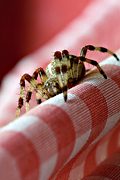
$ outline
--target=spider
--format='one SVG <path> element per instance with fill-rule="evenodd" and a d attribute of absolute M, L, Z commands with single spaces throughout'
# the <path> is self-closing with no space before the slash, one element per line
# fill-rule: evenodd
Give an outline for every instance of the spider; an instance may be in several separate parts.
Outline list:
<path fill-rule="evenodd" d="M 67 50 L 63 50 L 62 52 L 58 51 L 54 52 L 54 57 L 50 64 L 47 67 L 45 72 L 43 68 L 37 68 L 34 72 L 32 76 L 28 74 L 25 74 L 21 77 L 20 82 L 20 96 L 18 101 L 18 105 L 16 111 L 16 117 L 20 116 L 21 109 L 24 103 L 24 97 L 25 97 L 25 107 L 27 112 L 29 109 L 29 102 L 31 98 L 33 91 L 35 91 L 37 104 L 39 104 L 43 101 L 41 99 L 47 100 L 48 99 L 60 93 L 63 93 L 64 100 L 66 103 L 67 99 L 67 90 L 71 87 L 78 83 L 85 75 L 86 71 L 85 67 L 84 62 L 94 65 L 92 66 L 96 66 L 99 71 L 103 76 L 106 80 L 108 78 L 107 77 L 105 73 L 100 66 L 95 60 L 93 60 L 86 58 L 86 55 L 88 50 L 93 51 L 99 51 L 105 53 L 105 52 L 110 54 L 114 56 L 118 62 L 120 60 L 119 59 L 116 54 L 109 50 L 109 49 L 102 47 L 96 47 L 92 45 L 86 45 L 81 49 L 80 56 L 71 55 Z M 26 98 L 25 95 L 25 82 L 26 80 L 29 84 L 26 95 Z M 41 82 L 37 82 L 38 75 L 40 76 L 41 80 Z"/>

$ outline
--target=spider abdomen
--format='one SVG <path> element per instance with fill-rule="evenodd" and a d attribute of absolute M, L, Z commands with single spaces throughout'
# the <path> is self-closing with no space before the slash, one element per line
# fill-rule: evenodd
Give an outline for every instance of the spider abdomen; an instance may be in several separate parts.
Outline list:
<path fill-rule="evenodd" d="M 83 62 L 79 62 L 78 58 L 76 56 L 72 57 L 74 56 L 69 56 L 69 58 L 62 58 L 61 62 L 59 59 L 53 61 L 48 65 L 46 69 L 46 73 L 49 79 L 50 78 L 56 78 L 60 79 L 58 78 L 60 75 L 62 80 L 68 82 L 66 83 L 72 82 L 70 83 L 75 83 L 75 82 L 80 80 L 83 76 L 84 78 L 85 72 L 85 67 Z M 76 62 L 75 60 L 76 58 Z"/>

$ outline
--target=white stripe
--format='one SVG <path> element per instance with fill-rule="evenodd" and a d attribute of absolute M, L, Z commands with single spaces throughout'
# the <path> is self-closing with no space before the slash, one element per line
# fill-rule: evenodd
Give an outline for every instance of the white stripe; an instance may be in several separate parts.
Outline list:
<path fill-rule="evenodd" d="M 77 164 L 75 160 L 75 162 L 76 164 L 74 165 L 78 164 L 77 167 L 75 167 L 73 166 L 71 170 L 69 175 L 69 179 L 67 180 L 76 180 L 74 179 L 78 180 L 82 179 L 84 175 L 84 169 L 85 161 L 81 163 L 80 164 L 79 159 L 77 159 Z"/>
<path fill-rule="evenodd" d="M 89 79 L 89 76 L 86 81 L 86 78 L 84 84 L 91 84 L 97 87 L 100 91 L 104 97 L 106 101 L 108 109 L 108 117 L 105 127 L 102 131 L 100 135 L 97 137 L 93 143 L 97 142 L 100 139 L 116 125 L 119 120 L 120 116 L 120 106 L 119 107 L 120 101 L 120 90 L 116 83 L 112 80 L 108 78 L 106 81 L 104 78 L 100 78 L 92 76 L 93 77 Z M 119 112 L 118 110 L 117 112 L 116 109 L 116 108 L 119 109 Z"/>
<path fill-rule="evenodd" d="M 110 56 L 110 57 L 103 61 L 99 63 L 101 67 L 102 66 L 108 64 L 113 65 L 120 66 L 120 61 L 118 61 L 112 56 Z M 120 59 L 120 51 L 119 49 L 116 53 L 119 59 Z"/>
<path fill-rule="evenodd" d="M 118 86 L 113 80 L 108 78 L 106 81 L 104 78 L 100 78 L 96 77 L 93 76 L 93 77 L 89 79 L 88 77 L 86 81 L 85 79 L 84 85 L 90 84 L 97 87 L 100 91 L 104 97 L 106 101 L 108 109 L 108 116 L 112 115 L 112 114 L 116 113 L 116 109 L 120 109 L 120 105 L 119 107 L 120 101 L 120 90 Z"/>
<path fill-rule="evenodd" d="M 95 143 L 99 141 L 97 140 L 99 140 L 103 137 L 114 128 L 117 123 L 119 122 L 120 118 L 120 112 L 119 112 L 114 115 L 108 118 L 106 124 L 104 128 L 100 134 L 92 143 L 94 144 Z"/>
<path fill-rule="evenodd" d="M 74 157 L 75 157 L 75 156 L 82 148 L 86 143 L 90 136 L 91 130 L 92 129 L 89 130 L 85 133 L 84 134 L 77 138 L 76 137 L 74 148 L 69 159 L 68 160 L 68 161 Z"/>
<path fill-rule="evenodd" d="M 99 143 L 96 149 L 96 155 L 95 153 L 96 161 L 97 166 L 98 165 L 106 159 L 108 155 L 108 152 L 107 154 L 109 140 L 108 140 L 106 141 L 105 141 L 101 143 Z"/>
<path fill-rule="evenodd" d="M 79 173 L 79 176 L 81 180 L 83 178 L 85 174 L 84 175 L 85 170 L 85 166 L 87 158 L 94 148 L 95 147 L 95 143 L 94 145 L 91 146 L 91 145 L 87 147 L 84 151 L 80 152 L 82 153 L 78 155 L 80 156 L 76 157 L 78 158 L 74 160 L 71 170 L 70 175 L 68 176 L 73 177 L 74 177 L 75 173 L 74 175 L 74 168 L 76 168 L 76 166 L 80 167 L 80 171 L 78 168 L 79 172 L 77 174 Z M 72 178 L 70 179 L 72 180 Z"/>
<path fill-rule="evenodd" d="M 68 99 L 67 103 L 65 103 L 63 98 L 63 94 L 56 95 L 58 96 L 53 98 L 52 98 L 48 100 L 41 104 L 43 106 L 47 104 L 50 104 L 55 105 L 59 107 L 65 111 L 69 116 L 71 120 L 74 127 L 74 128 L 76 135 L 75 143 L 74 148 L 69 159 L 69 160 L 75 156 L 80 150 L 82 148 L 89 138 L 91 131 L 91 124 L 92 120 L 91 119 L 91 115 L 89 110 L 86 104 L 79 98 L 73 94 L 68 93 Z M 83 135 L 82 133 L 83 129 L 86 129 L 86 131 Z"/>
<path fill-rule="evenodd" d="M 41 169 L 41 173 L 39 177 L 40 180 L 46 180 L 50 178 L 54 170 L 57 160 L 58 155 L 56 154 L 52 156 L 51 155 L 51 159 L 50 157 L 46 162 L 42 163 Z"/>
<path fill-rule="evenodd" d="M 19 132 L 24 132 L 26 128 L 27 128 L 33 124 L 38 122 L 39 120 L 37 117 L 33 116 L 22 116 L 18 118 L 14 121 L 13 121 L 6 126 L 2 128 L 0 132 L 2 132 L 12 130 Z"/>
<path fill-rule="evenodd" d="M 31 142 L 33 143 L 36 150 L 40 158 L 40 178 L 41 180 L 48 179 L 51 175 L 56 165 L 58 156 L 57 153 L 57 141 L 54 133 L 47 125 L 47 124 L 42 121 L 38 118 L 34 116 L 22 116 L 15 121 L 9 124 L 3 128 L 2 127 L 1 132 L 5 132 L 11 130 L 12 130 L 15 132 L 20 132 L 30 139 Z M 48 155 L 49 153 L 49 159 L 46 159 L 46 155 Z M 32 128 L 27 130 L 31 125 L 32 127 Z"/>

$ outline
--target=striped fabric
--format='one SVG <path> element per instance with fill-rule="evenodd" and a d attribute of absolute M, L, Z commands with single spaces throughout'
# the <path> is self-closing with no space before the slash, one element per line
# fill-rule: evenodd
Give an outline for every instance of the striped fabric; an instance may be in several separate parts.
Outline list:
<path fill-rule="evenodd" d="M 22 74 L 26 72 L 32 74 L 35 68 L 40 66 L 45 67 L 49 61 L 48 56 L 55 50 L 68 48 L 71 52 L 78 53 L 80 48 L 87 42 L 94 45 L 97 44 L 113 49 L 119 49 L 120 44 L 119 43 L 120 39 L 119 32 L 120 27 L 110 32 L 111 24 L 111 16 L 114 23 L 118 23 L 118 11 L 120 11 L 120 4 L 118 0 L 109 0 L 109 4 L 104 0 L 99 1 L 94 1 L 89 8 L 85 11 L 83 15 L 79 17 L 43 47 L 38 51 L 22 59 L 18 64 L 5 78 L 2 84 L 0 96 L 0 170 L 0 180 L 76 180 L 80 179 L 89 180 L 120 180 L 120 135 L 119 131 L 120 127 L 120 61 L 116 61 L 114 57 L 105 58 L 105 56 L 100 53 L 93 55 L 90 54 L 91 57 L 98 61 L 108 76 L 106 81 L 96 68 L 92 69 L 79 84 L 72 88 L 68 92 L 68 100 L 65 104 L 62 93 L 42 103 L 41 105 L 35 106 L 34 97 L 31 101 L 31 107 L 36 106 L 27 113 L 24 113 L 24 109 L 20 118 L 15 119 L 15 109 L 17 105 L 17 101 L 19 92 L 19 80 Z M 97 12 L 99 6 L 99 16 L 95 16 Z M 116 51 L 119 58 L 120 58 L 120 51 Z M 101 55 L 105 60 L 100 62 Z M 83 27 L 80 33 L 79 26 Z M 94 22 L 90 22 L 94 16 Z M 85 65 L 89 68 L 92 66 Z M 101 34 L 105 34 L 103 38 Z"/>
<path fill-rule="evenodd" d="M 120 107 L 120 62 L 116 62 L 112 57 L 101 63 L 102 66 L 109 78 L 106 80 L 98 73 L 96 69 L 93 69 L 80 84 L 69 90 L 68 97 L 68 102 L 64 104 L 63 95 L 61 94 L 46 101 L 40 105 L 34 108 L 26 114 L 5 126 L 1 128 L 0 135 L 0 175 L 2 180 L 10 178 L 13 179 L 48 179 L 56 176 L 56 179 L 80 179 L 84 176 L 92 172 L 103 160 L 107 158 L 115 152 L 119 150 L 119 131 Z M 115 165 L 116 168 L 119 158 Z M 119 169 L 119 165 L 117 169 Z"/>

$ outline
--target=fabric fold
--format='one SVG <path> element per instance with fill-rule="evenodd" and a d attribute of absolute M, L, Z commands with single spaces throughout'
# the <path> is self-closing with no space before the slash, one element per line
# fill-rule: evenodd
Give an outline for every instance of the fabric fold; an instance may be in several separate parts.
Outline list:
<path fill-rule="evenodd" d="M 120 62 L 115 60 L 112 56 L 106 60 L 100 63 L 101 66 L 107 75 L 107 80 L 100 74 L 96 68 L 92 69 L 79 84 L 72 88 L 68 92 L 68 101 L 64 103 L 63 94 L 60 94 L 44 102 L 40 105 L 36 106 L 27 113 L 16 119 L 4 127 L 0 131 L 0 170 L 2 179 L 5 179 L 4 168 L 7 172 L 10 164 L 8 162 L 10 158 L 13 163 L 12 164 L 10 174 L 8 173 L 8 178 L 11 179 L 19 175 L 23 179 L 29 179 L 30 175 L 34 179 L 47 179 L 55 177 L 59 179 L 64 177 L 65 175 L 74 176 L 77 180 L 78 170 L 80 179 L 85 174 L 91 173 L 90 172 L 89 166 L 94 166 L 90 169 L 94 170 L 101 160 L 98 159 L 105 155 L 99 153 L 99 157 L 94 157 L 92 164 L 89 160 L 88 155 L 97 144 L 99 142 L 103 139 L 103 137 L 119 124 L 120 116 L 120 81 L 119 77 L 120 73 Z M 9 156 L 8 160 L 5 156 Z M 17 171 L 13 171 L 16 167 Z"/>

